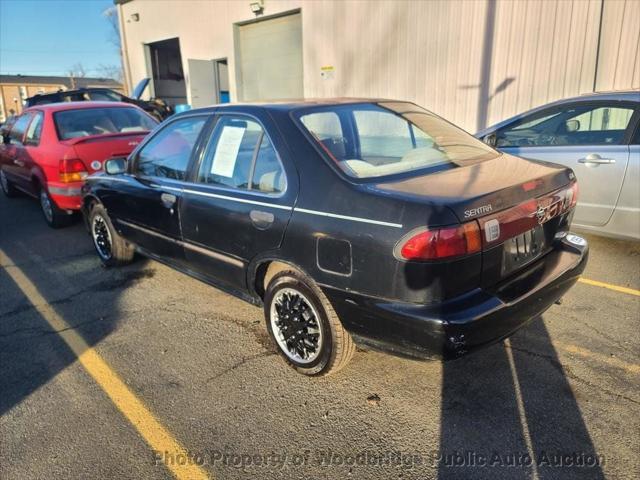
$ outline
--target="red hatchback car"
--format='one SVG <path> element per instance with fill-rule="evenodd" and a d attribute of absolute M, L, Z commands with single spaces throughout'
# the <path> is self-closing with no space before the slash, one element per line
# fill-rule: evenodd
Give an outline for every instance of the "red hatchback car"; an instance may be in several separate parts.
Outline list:
<path fill-rule="evenodd" d="M 69 224 L 73 213 L 81 208 L 81 186 L 88 175 L 102 170 L 104 161 L 113 157 L 127 156 L 158 123 L 155 119 L 134 105 L 116 102 L 73 102 L 36 106 L 27 109 L 19 116 L 13 118 L 2 127 L 2 142 L 0 146 L 0 183 L 5 196 L 12 197 L 20 191 L 39 199 L 45 219 L 50 226 L 56 228 Z"/>

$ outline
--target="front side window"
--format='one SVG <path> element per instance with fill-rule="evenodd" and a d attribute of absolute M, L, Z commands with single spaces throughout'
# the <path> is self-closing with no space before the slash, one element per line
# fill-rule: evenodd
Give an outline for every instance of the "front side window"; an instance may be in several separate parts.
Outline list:
<path fill-rule="evenodd" d="M 417 171 L 429 172 L 452 168 L 496 157 L 499 153 L 460 129 L 432 114 L 411 104 L 395 103 L 357 104 L 314 107 L 300 111 L 296 116 L 302 126 L 340 168 L 350 176 L 358 178 L 371 178 Z"/>
<path fill-rule="evenodd" d="M 135 170 L 137 174 L 143 176 L 168 178 L 180 180 L 184 180 L 186 175 L 190 158 L 197 139 L 208 117 L 188 117 L 170 123 L 156 134 L 138 153 Z"/>
<path fill-rule="evenodd" d="M 26 144 L 35 146 L 39 144 L 42 130 L 43 122 L 43 112 L 36 112 L 33 119 L 29 125 L 26 136 Z"/>
<path fill-rule="evenodd" d="M 534 114 L 521 120 L 517 124 L 508 126 L 498 131 L 496 137 L 497 147 L 560 146 L 597 145 L 616 145 L 621 144 L 634 111 L 631 106 L 601 105 L 577 105 L 560 108 L 556 107 L 552 113 L 548 111 Z"/>
<path fill-rule="evenodd" d="M 286 184 L 285 176 L 279 160 L 271 142 L 259 123 L 245 117 L 232 115 L 226 115 L 221 117 L 216 126 L 198 173 L 198 182 L 231 188 L 261 191 L 267 193 L 276 193 L 284 191 Z"/>
<path fill-rule="evenodd" d="M 66 140 L 80 137 L 118 133 L 141 132 L 147 132 L 156 127 L 157 121 L 139 109 L 132 107 L 108 107 L 106 108 L 91 108 L 61 111 L 54 114 L 54 121 L 60 140 Z"/>

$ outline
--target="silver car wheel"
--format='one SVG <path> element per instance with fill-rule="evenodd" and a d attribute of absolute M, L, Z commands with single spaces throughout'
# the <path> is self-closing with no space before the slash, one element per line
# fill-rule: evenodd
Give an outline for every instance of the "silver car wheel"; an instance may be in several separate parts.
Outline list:
<path fill-rule="evenodd" d="M 43 212 L 48 222 L 53 222 L 53 207 L 50 199 L 46 191 L 43 188 L 40 192 L 40 204 Z"/>
<path fill-rule="evenodd" d="M 94 245 L 100 257 L 104 260 L 109 260 L 112 256 L 112 238 L 106 220 L 100 215 L 98 214 L 93 217 L 91 228 L 92 237 L 94 242 Z"/>
<path fill-rule="evenodd" d="M 300 364 L 309 364 L 318 358 L 322 349 L 323 335 L 319 315 L 311 302 L 300 292 L 292 288 L 283 288 L 273 297 L 270 307 L 270 325 L 277 343 L 284 354 L 291 360 Z"/>

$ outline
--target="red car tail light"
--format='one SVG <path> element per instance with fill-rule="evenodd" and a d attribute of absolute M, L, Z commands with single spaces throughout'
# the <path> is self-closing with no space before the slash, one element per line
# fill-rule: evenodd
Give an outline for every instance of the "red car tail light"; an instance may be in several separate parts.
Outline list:
<path fill-rule="evenodd" d="M 60 161 L 59 166 L 59 173 L 60 181 L 66 183 L 82 181 L 88 176 L 88 173 L 85 165 L 80 159 L 74 158 L 65 158 Z"/>
<path fill-rule="evenodd" d="M 399 242 L 396 253 L 404 260 L 436 260 L 466 255 L 481 252 L 481 241 L 480 230 L 477 222 L 473 221 L 458 226 L 433 230 L 424 230 L 410 233 Z"/>

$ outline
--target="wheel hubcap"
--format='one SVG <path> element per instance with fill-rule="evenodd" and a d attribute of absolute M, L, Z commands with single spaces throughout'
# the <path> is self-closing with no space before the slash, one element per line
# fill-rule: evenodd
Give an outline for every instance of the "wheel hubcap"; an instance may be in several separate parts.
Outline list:
<path fill-rule="evenodd" d="M 47 220 L 50 222 L 53 220 L 53 211 L 52 207 L 51 202 L 45 190 L 41 190 L 40 195 L 40 202 L 42 210 Z"/>
<path fill-rule="evenodd" d="M 111 258 L 112 252 L 112 247 L 111 236 L 105 220 L 101 215 L 96 215 L 93 220 L 92 225 L 92 235 L 96 249 L 102 259 L 107 260 Z"/>
<path fill-rule="evenodd" d="M 312 362 L 317 358 L 321 350 L 323 337 L 318 315 L 311 303 L 303 294 L 296 290 L 290 288 L 286 288 L 277 292 L 272 301 L 270 309 L 270 320 L 273 333 L 280 348 L 291 360 L 303 364 Z"/>

